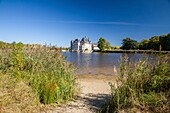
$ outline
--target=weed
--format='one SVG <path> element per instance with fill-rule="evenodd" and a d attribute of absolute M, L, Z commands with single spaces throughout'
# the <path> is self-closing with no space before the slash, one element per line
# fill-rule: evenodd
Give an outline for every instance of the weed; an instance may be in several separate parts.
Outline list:
<path fill-rule="evenodd" d="M 6 76 L 4 77 L 10 78 L 6 85 L 3 80 L 1 81 L 4 85 L 0 87 L 1 91 L 9 85 L 11 88 L 8 94 L 15 92 L 19 92 L 17 93 L 21 96 L 18 96 L 16 100 L 21 99 L 18 97 L 22 97 L 23 95 L 27 96 L 25 98 L 29 97 L 30 94 L 36 96 L 35 98 L 40 102 L 46 104 L 55 103 L 59 103 L 67 101 L 75 97 L 76 91 L 76 85 L 74 73 L 74 67 L 66 61 L 65 57 L 59 52 L 57 50 L 53 50 L 52 51 L 50 47 L 40 46 L 31 46 L 27 47 L 21 43 L 17 43 L 19 44 L 13 44 L 13 47 L 10 49 L 5 49 L 0 51 L 0 71 L 1 77 Z M 1 101 L 2 103 L 1 104 L 5 102 L 6 96 L 2 95 Z M 8 99 L 12 101 L 15 96 L 9 95 L 8 95 Z M 11 103 L 7 103 L 2 105 L 2 107 L 7 106 Z M 27 100 L 22 99 L 24 100 L 19 102 L 20 103 L 22 107 L 22 102 Z M 12 78 L 15 82 L 10 82 Z M 20 107 L 16 109 L 18 109 L 22 111 Z M 25 95 L 25 93 L 28 93 L 28 95 Z M 16 93 L 13 95 L 18 94 Z M 16 101 L 13 102 L 16 103 Z M 30 88 L 25 88 L 28 87 Z M 24 106 L 27 108 L 25 105 Z"/>
<path fill-rule="evenodd" d="M 144 58 L 135 63 L 130 61 L 125 57 L 121 58 L 120 71 L 120 76 L 119 76 L 115 85 L 110 84 L 111 88 L 111 92 L 112 98 L 110 102 L 106 106 L 101 109 L 101 112 L 108 112 L 112 113 L 115 112 L 119 112 L 122 110 L 124 110 L 128 112 L 133 112 L 129 110 L 131 110 L 134 108 L 138 108 L 138 111 L 153 112 L 168 112 L 170 111 L 169 107 L 170 108 L 168 100 L 170 99 L 170 72 L 169 66 L 170 68 L 170 66 L 168 62 L 168 57 L 160 58 L 159 57 L 157 61 L 153 61 L 150 59 L 146 59 Z"/>

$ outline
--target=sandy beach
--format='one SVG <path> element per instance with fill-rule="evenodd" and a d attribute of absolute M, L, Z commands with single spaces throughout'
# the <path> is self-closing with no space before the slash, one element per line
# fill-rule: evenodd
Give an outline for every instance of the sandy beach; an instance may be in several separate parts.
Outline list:
<path fill-rule="evenodd" d="M 114 83 L 116 79 L 116 76 L 112 76 L 94 75 L 77 75 L 77 81 L 79 85 L 80 89 L 80 91 L 77 98 L 74 100 L 69 102 L 65 105 L 61 105 L 54 108 L 46 112 L 49 113 L 94 113 L 98 111 L 101 107 L 103 105 L 111 98 L 110 93 L 110 89 L 109 82 Z"/>

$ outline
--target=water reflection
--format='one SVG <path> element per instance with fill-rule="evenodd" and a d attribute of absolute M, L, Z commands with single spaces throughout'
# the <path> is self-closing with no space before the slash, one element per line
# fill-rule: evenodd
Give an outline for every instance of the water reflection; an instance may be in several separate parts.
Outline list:
<path fill-rule="evenodd" d="M 73 63 L 74 66 L 78 68 L 77 69 L 76 73 L 79 74 L 96 74 L 101 75 L 99 74 L 110 75 L 115 75 L 118 68 L 120 64 L 120 57 L 122 57 L 126 56 L 134 62 L 138 61 L 140 58 L 144 57 L 151 58 L 151 57 L 155 58 L 156 57 L 148 54 L 144 55 L 140 54 L 134 54 L 116 53 L 86 53 L 68 52 L 63 52 L 63 56 L 64 55 L 66 56 L 68 61 L 72 63 Z"/>

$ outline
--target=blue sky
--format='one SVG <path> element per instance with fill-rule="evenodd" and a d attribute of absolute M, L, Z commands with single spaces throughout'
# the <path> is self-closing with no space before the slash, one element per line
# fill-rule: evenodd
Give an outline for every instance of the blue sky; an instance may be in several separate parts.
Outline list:
<path fill-rule="evenodd" d="M 100 37 L 104 37 L 114 46 L 121 45 L 123 38 L 129 37 L 138 41 L 140 41 L 144 38 L 148 39 L 156 35 L 160 35 L 170 33 L 170 0 L 0 0 L 0 41 L 10 42 L 17 41 L 15 42 L 31 43 L 48 44 L 50 43 L 54 45 L 68 47 L 70 43 L 70 41 L 76 38 L 81 38 L 85 35 L 89 37 L 92 42 L 97 42 Z"/>

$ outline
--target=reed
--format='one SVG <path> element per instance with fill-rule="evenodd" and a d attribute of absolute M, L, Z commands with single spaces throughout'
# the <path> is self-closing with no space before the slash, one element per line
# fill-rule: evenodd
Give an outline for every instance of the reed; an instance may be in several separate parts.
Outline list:
<path fill-rule="evenodd" d="M 40 104 L 38 100 L 38 96 L 35 92 L 32 87 L 31 87 L 26 83 L 23 81 L 17 79 L 17 78 L 10 75 L 0 73 L 0 113 L 36 113 L 40 112 Z"/>
<path fill-rule="evenodd" d="M 168 60 L 169 56 L 165 57 L 162 57 L 157 59 L 156 61 L 151 59 L 143 58 L 137 62 L 133 62 L 129 61 L 127 57 L 121 58 L 120 70 L 120 74 L 115 84 L 110 84 L 112 98 L 110 102 L 104 106 L 101 110 L 101 112 L 107 112 L 111 113 L 118 112 L 155 112 L 160 113 L 165 112 L 169 112 L 170 110 L 169 102 L 170 98 L 170 70 Z"/>
<path fill-rule="evenodd" d="M 56 103 L 60 103 L 65 102 L 75 97 L 77 91 L 75 78 L 74 73 L 74 67 L 66 61 L 65 57 L 58 51 L 57 50 L 53 50 L 52 51 L 50 47 L 38 46 L 31 46 L 27 47 L 22 44 L 23 43 L 19 43 L 13 45 L 12 49 L 5 49 L 0 51 L 0 74 L 8 77 L 11 78 L 11 77 L 19 82 L 23 82 L 26 86 L 31 88 L 33 90 L 31 90 L 36 96 L 37 101 L 38 101 L 45 104 Z M 15 86 L 15 82 L 11 82 L 9 81 L 10 84 Z M 1 99 L 0 105 L 1 104 L 6 100 Z M 1 81 L 2 85 L 5 81 Z M 5 88 L 5 86 L 1 87 L 1 89 Z M 2 95 L 3 99 L 4 95 Z M 13 92 L 8 92 L 11 93 Z"/>
<path fill-rule="evenodd" d="M 30 51 L 28 55 L 29 59 L 27 60 L 33 60 L 30 62 L 31 61 L 27 62 L 32 64 L 28 64 L 29 66 L 29 70 L 33 76 L 34 77 L 29 78 L 31 82 L 30 83 L 38 92 L 38 93 L 40 96 L 40 101 L 44 103 L 50 103 L 57 102 L 57 103 L 68 100 L 68 99 L 73 98 L 76 91 L 76 84 L 74 75 L 74 69 L 72 65 L 68 63 L 67 62 L 61 54 L 57 52 L 49 50 L 46 48 L 40 48 L 35 56 L 34 50 L 35 51 L 34 49 L 32 54 Z"/>

